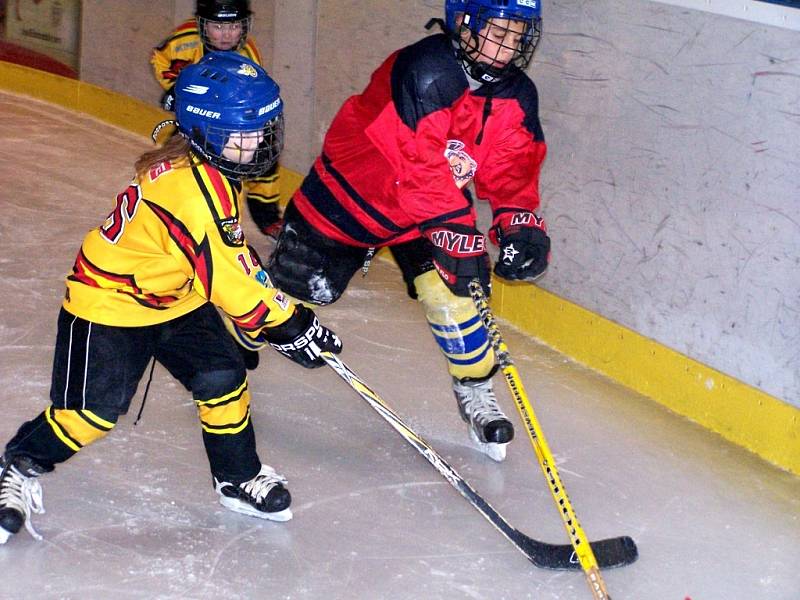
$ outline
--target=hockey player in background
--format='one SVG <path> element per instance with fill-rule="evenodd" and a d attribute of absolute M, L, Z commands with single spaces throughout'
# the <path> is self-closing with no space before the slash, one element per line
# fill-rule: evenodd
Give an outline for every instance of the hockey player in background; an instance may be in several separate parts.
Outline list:
<path fill-rule="evenodd" d="M 353 275 L 378 247 L 388 246 L 402 272 L 410 297 L 420 300 L 434 336 L 446 358 L 460 414 L 469 425 L 470 435 L 491 458 L 502 461 L 515 430 L 498 406 L 491 379 L 497 368 L 488 337 L 469 295 L 468 282 L 477 278 L 489 293 L 490 267 L 484 235 L 476 229 L 476 215 L 467 186 L 472 183 L 478 198 L 490 201 L 494 219 L 488 235 L 501 248 L 494 272 L 506 280 L 530 281 L 542 274 L 548 265 L 550 242 L 543 219 L 537 215 L 539 172 L 547 150 L 539 119 L 537 89 L 524 72 L 541 36 L 540 0 L 446 0 L 443 34 L 432 35 L 390 55 L 372 76 L 366 90 L 344 102 L 326 134 L 321 153 L 286 209 L 284 226 L 266 269 L 277 286 L 300 300 L 323 305 L 337 301 Z"/>
<path fill-rule="evenodd" d="M 215 306 L 228 314 L 238 334 L 253 347 L 273 344 L 278 351 L 307 368 L 323 365 L 319 351 L 339 352 L 342 344 L 330 330 L 321 325 L 310 308 L 296 306 L 270 284 L 246 242 L 239 224 L 240 179 L 259 175 L 271 168 L 282 146 L 282 104 L 276 84 L 253 62 L 233 52 L 214 52 L 180 72 L 176 85 L 177 132 L 162 146 L 140 156 L 133 181 L 116 199 L 116 205 L 104 224 L 86 235 L 66 283 L 66 293 L 58 319 L 49 407 L 17 430 L 0 459 L 0 543 L 4 543 L 24 525 L 36 536 L 30 522 L 31 512 L 41 512 L 41 487 L 36 478 L 109 433 L 129 405 L 150 359 L 158 361 L 193 394 L 215 488 L 223 506 L 241 513 L 282 522 L 292 517 L 286 480 L 259 460 L 249 406 L 250 396 L 244 363 Z"/>
<path fill-rule="evenodd" d="M 249 34 L 253 22 L 248 0 L 197 0 L 195 18 L 186 21 L 171 33 L 152 53 L 151 61 L 156 79 L 164 91 L 161 104 L 165 110 L 173 111 L 173 86 L 181 69 L 196 62 L 209 51 L 235 51 L 261 65 L 263 61 L 254 39 Z M 262 233 L 272 238 L 276 237 L 281 225 L 279 206 L 279 170 L 277 164 L 268 172 L 247 182 L 245 186 L 247 194 L 246 200 L 252 219 Z"/>

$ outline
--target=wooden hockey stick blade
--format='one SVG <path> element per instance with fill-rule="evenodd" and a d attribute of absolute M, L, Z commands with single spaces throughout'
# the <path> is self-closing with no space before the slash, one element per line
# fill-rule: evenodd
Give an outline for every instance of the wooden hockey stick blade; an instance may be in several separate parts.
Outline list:
<path fill-rule="evenodd" d="M 444 458 L 413 430 L 387 405 L 385 401 L 336 356 L 328 352 L 322 352 L 322 358 L 339 376 L 410 444 L 421 453 L 435 469 L 534 565 L 541 568 L 560 570 L 578 570 L 582 568 L 571 544 L 551 544 L 531 538 L 510 525 L 491 505 L 466 482 Z M 635 542 L 629 537 L 625 536 L 590 543 L 600 568 L 620 567 L 634 562 L 639 556 Z"/>

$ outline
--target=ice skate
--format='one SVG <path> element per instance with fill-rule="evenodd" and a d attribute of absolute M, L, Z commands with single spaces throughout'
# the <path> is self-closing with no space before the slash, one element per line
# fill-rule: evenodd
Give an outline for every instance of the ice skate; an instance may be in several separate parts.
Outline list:
<path fill-rule="evenodd" d="M 461 417 L 469 426 L 470 437 L 482 452 L 497 462 L 504 461 L 506 454 L 506 446 L 514 438 L 514 429 L 512 424 L 499 408 L 493 389 L 491 378 L 479 381 L 469 380 L 461 380 L 453 378 L 453 388 L 457 401 Z"/>
<path fill-rule="evenodd" d="M 36 532 L 31 523 L 30 518 L 31 513 L 45 513 L 42 501 L 42 489 L 36 477 L 45 471 L 30 459 L 23 456 L 9 459 L 3 455 L 0 459 L 0 529 L 0 544 L 6 543 L 10 537 L 16 534 L 24 524 L 29 533 L 37 540 L 41 540 L 42 536 Z"/>
<path fill-rule="evenodd" d="M 262 465 L 261 470 L 255 477 L 238 485 L 226 482 L 222 482 L 214 478 L 215 488 L 220 497 L 220 503 L 228 509 L 251 516 L 280 522 L 289 521 L 292 517 L 292 513 L 289 507 L 291 500 L 291 495 L 286 487 L 287 481 L 284 477 L 276 473 L 273 468 L 267 465 Z"/>

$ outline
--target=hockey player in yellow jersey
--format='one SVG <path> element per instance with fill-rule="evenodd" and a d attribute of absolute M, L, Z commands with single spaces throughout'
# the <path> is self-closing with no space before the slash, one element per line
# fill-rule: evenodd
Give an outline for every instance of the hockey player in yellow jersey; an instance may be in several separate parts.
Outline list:
<path fill-rule="evenodd" d="M 304 367 L 322 366 L 321 351 L 339 352 L 342 345 L 334 333 L 319 323 L 311 309 L 293 303 L 271 284 L 247 244 L 239 224 L 240 181 L 270 169 L 282 148 L 282 105 L 277 86 L 257 64 L 233 52 L 213 52 L 181 72 L 176 83 L 177 132 L 162 146 L 139 157 L 135 178 L 118 196 L 108 219 L 85 237 L 70 274 L 58 322 L 50 395 L 51 405 L 32 420 L 22 424 L 0 458 L 0 543 L 4 543 L 24 525 L 37 538 L 29 517 L 42 509 L 39 477 L 108 433 L 128 407 L 151 358 L 161 364 L 193 394 L 215 488 L 223 505 L 231 510 L 282 522 L 292 517 L 286 479 L 259 460 L 249 406 L 250 395 L 244 362 L 216 307 L 225 312 L 240 340 L 251 349 L 269 345 Z"/>
<path fill-rule="evenodd" d="M 188 20 L 175 29 L 158 47 L 154 48 L 151 59 L 156 79 L 163 89 L 162 106 L 172 112 L 173 86 L 181 69 L 200 60 L 209 51 L 235 51 L 260 65 L 263 61 L 254 39 L 250 34 L 252 18 L 248 0 L 197 0 L 195 18 Z M 252 219 L 261 232 L 274 238 L 282 225 L 278 205 L 280 193 L 277 163 L 274 168 L 246 183 L 247 203 Z"/>

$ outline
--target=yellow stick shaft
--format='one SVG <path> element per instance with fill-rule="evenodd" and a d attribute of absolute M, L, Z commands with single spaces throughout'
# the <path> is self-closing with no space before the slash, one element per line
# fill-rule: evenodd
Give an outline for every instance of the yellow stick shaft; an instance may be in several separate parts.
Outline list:
<path fill-rule="evenodd" d="M 511 360 L 507 346 L 501 336 L 495 320 L 481 287 L 477 282 L 471 286 L 472 296 L 481 317 L 488 331 L 491 342 L 520 416 L 525 426 L 539 463 L 568 534 L 569 538 L 595 600 L 611 600 L 609 596 L 594 553 L 573 509 L 557 469 L 554 459 L 520 378 L 518 371 Z"/>
<path fill-rule="evenodd" d="M 502 369 L 512 395 L 533 447 L 546 480 L 580 564 L 585 574 L 595 600 L 610 600 L 605 583 L 600 573 L 599 567 L 587 537 L 577 518 L 560 477 L 553 457 L 521 381 L 516 367 L 512 364 Z M 507 348 L 503 342 L 501 347 L 507 352 Z"/>

